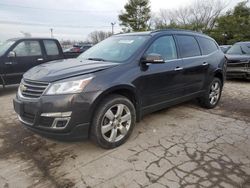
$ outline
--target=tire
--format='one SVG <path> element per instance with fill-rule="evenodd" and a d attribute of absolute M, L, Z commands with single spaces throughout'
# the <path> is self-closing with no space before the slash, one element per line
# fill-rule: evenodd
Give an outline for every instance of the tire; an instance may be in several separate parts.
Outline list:
<path fill-rule="evenodd" d="M 220 100 L 221 96 L 222 88 L 222 83 L 220 79 L 215 77 L 211 83 L 210 83 L 205 92 L 203 96 L 197 99 L 202 107 L 209 109 L 215 108 Z M 216 90 L 217 85 L 218 87 Z M 213 98 L 215 99 L 212 99 Z"/>
<path fill-rule="evenodd" d="M 134 106 L 131 101 L 127 98 L 123 96 L 119 95 L 111 95 L 106 98 L 99 104 L 97 109 L 94 114 L 92 121 L 90 136 L 92 140 L 98 145 L 103 148 L 107 149 L 111 149 L 119 146 L 125 142 L 130 136 L 135 125 L 136 119 L 136 111 Z"/>

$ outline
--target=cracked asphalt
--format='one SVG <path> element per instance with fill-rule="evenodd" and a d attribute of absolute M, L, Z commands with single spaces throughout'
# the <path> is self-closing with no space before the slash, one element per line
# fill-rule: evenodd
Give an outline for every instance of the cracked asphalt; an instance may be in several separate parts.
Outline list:
<path fill-rule="evenodd" d="M 11 86 L 4 90 L 0 88 L 0 102 L 1 106 L 0 117 L 0 187 L 6 188 L 47 187 L 67 188 L 74 187 L 101 187 L 106 188 L 119 187 L 145 187 L 156 188 L 167 187 L 171 188 L 186 187 L 205 187 L 246 188 L 250 187 L 250 82 L 242 80 L 228 80 L 225 86 L 220 104 L 215 109 L 207 110 L 201 108 L 193 101 L 166 109 L 146 116 L 137 125 L 129 141 L 120 147 L 112 150 L 105 150 L 96 146 L 89 141 L 73 142 L 63 142 L 47 139 L 33 133 L 23 128 L 18 121 L 12 107 L 12 102 L 17 86 Z"/>

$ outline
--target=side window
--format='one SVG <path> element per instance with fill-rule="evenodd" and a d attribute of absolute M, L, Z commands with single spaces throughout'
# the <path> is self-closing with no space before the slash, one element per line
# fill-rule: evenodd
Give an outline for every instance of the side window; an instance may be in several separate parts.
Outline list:
<path fill-rule="evenodd" d="M 203 55 L 207 55 L 214 52 L 218 50 L 217 46 L 214 41 L 211 40 L 206 38 L 201 37 L 197 37 L 199 43 L 201 48 L 202 52 Z"/>
<path fill-rule="evenodd" d="M 236 44 L 234 45 L 225 53 L 229 54 L 233 54 L 242 55 L 243 53 L 240 45 Z"/>
<path fill-rule="evenodd" d="M 242 45 L 241 47 L 243 55 L 244 54 L 250 54 L 250 47 L 246 45 Z"/>
<path fill-rule="evenodd" d="M 178 44 L 180 51 L 181 57 L 184 58 L 188 57 L 199 56 L 201 55 L 199 46 L 195 38 L 192 36 L 177 35 L 176 37 L 178 42 Z"/>
<path fill-rule="evenodd" d="M 159 38 L 154 41 L 146 52 L 146 54 L 155 53 L 160 54 L 164 59 L 165 60 L 169 60 L 176 59 L 177 57 L 177 53 L 175 44 L 174 40 L 172 36 L 164 36 Z"/>
<path fill-rule="evenodd" d="M 55 41 L 51 40 L 44 40 L 44 44 L 46 51 L 47 55 L 59 55 L 59 52 L 58 47 Z"/>
<path fill-rule="evenodd" d="M 31 56 L 37 56 L 42 55 L 42 53 L 40 45 L 38 41 L 24 41 L 20 43 L 12 50 L 16 53 L 17 58 L 18 57 Z"/>

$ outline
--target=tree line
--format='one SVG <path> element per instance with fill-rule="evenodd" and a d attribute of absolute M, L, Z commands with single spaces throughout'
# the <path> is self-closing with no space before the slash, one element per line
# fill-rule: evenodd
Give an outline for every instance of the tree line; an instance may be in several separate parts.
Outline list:
<path fill-rule="evenodd" d="M 250 8 L 248 5 L 249 0 L 240 2 L 236 6 L 225 13 L 223 12 L 228 5 L 223 0 L 199 0 L 193 1 L 190 5 L 173 10 L 163 9 L 156 13 L 152 13 L 149 0 L 128 0 L 123 10 L 118 17 L 124 32 L 132 32 L 160 29 L 175 28 L 192 30 L 210 35 L 212 37 L 220 44 L 232 44 L 239 41 L 250 41 Z"/>

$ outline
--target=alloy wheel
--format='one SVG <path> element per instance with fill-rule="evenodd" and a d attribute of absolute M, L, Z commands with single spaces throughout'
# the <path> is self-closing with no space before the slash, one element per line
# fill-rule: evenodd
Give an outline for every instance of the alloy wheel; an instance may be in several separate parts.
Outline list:
<path fill-rule="evenodd" d="M 114 143 L 115 142 L 117 142 L 124 138 L 127 134 L 130 128 L 131 124 L 131 113 L 129 109 L 126 105 L 122 104 L 116 104 L 107 110 L 102 119 L 101 123 L 101 132 L 103 137 L 106 141 Z"/>
<path fill-rule="evenodd" d="M 218 101 L 220 97 L 221 90 L 219 82 L 214 82 L 211 87 L 210 90 L 209 96 L 209 100 L 211 105 L 215 105 Z"/>

